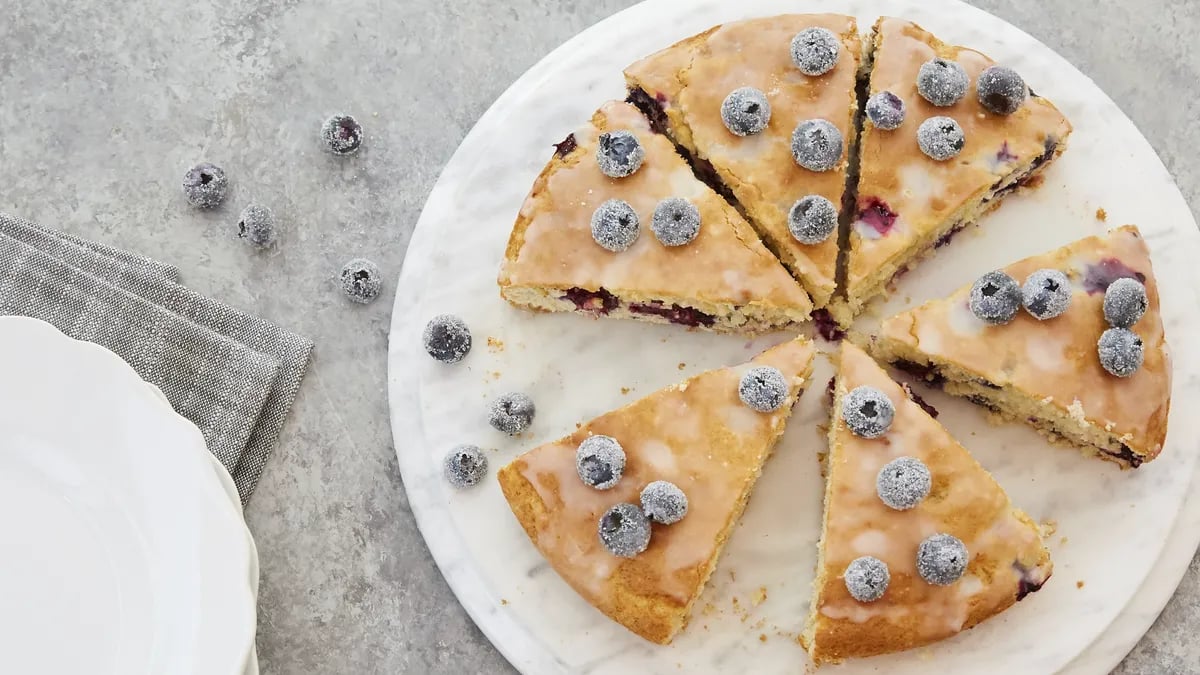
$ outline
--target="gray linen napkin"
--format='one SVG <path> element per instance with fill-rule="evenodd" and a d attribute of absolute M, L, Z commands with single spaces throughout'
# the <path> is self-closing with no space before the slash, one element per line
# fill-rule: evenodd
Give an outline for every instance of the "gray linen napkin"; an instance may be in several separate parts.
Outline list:
<path fill-rule="evenodd" d="M 0 314 L 19 314 L 46 320 L 75 338 L 99 343 L 126 359 L 143 378 L 159 387 L 178 412 L 201 428 L 211 452 L 231 472 L 244 504 L 249 498 L 272 451 L 305 372 L 312 347 L 309 340 L 193 292 L 176 283 L 177 269 L 127 252 L 55 232 L 0 213 L 0 262 L 8 272 L 0 275 Z"/>

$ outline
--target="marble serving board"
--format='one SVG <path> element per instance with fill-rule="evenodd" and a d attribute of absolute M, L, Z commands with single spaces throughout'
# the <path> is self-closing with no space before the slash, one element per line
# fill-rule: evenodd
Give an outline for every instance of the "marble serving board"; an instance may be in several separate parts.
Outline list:
<path fill-rule="evenodd" d="M 1139 224 L 1152 250 L 1168 339 L 1177 346 L 1198 327 L 1200 233 L 1171 177 L 1133 125 L 1091 81 L 1047 47 L 995 17 L 955 1 L 858 0 L 838 3 L 798 0 L 682 3 L 652 0 L 609 18 L 557 49 L 514 84 L 483 117 L 448 164 L 418 223 L 400 280 L 392 325 L 390 363 L 391 414 L 399 463 L 414 514 L 442 573 L 479 626 L 514 665 L 525 673 L 640 672 L 798 672 L 809 662 L 796 640 L 807 614 L 821 514 L 822 486 L 816 454 L 824 450 L 822 389 L 832 370 L 821 362 L 687 630 L 671 646 L 654 646 L 629 633 L 587 605 L 545 564 L 510 513 L 492 475 L 474 490 L 455 492 L 441 479 L 441 457 L 457 443 L 486 447 L 493 471 L 521 452 L 574 430 L 575 424 L 702 370 L 740 362 L 786 335 L 749 340 L 654 325 L 563 315 L 536 315 L 514 309 L 499 299 L 495 276 L 514 217 L 554 144 L 583 123 L 602 102 L 623 95 L 622 67 L 674 41 L 728 20 L 790 12 L 840 11 L 857 15 L 864 32 L 879 14 L 911 18 L 948 41 L 977 48 L 1020 71 L 1035 90 L 1054 101 L 1076 125 L 1069 151 L 1049 170 L 1039 191 L 1017 197 L 901 280 L 891 300 L 858 324 L 865 331 L 884 314 L 948 293 L 987 270 L 1123 223 Z M 923 389 L 921 393 L 942 412 L 940 419 L 1004 485 L 1016 503 L 1049 526 L 1056 573 L 1042 591 L 975 629 L 932 647 L 834 666 L 828 672 L 919 673 L 935 667 L 956 672 L 1106 672 L 1140 636 L 1183 572 L 1178 560 L 1191 556 L 1200 523 L 1179 518 L 1195 472 L 1197 419 L 1188 413 L 1200 397 L 1200 359 L 1179 348 L 1174 357 L 1173 409 L 1167 447 L 1160 459 L 1132 472 L 1050 445 L 1023 425 L 990 426 L 979 408 Z M 466 361 L 450 367 L 430 360 L 421 349 L 420 332 L 428 318 L 443 311 L 460 315 L 472 326 L 476 346 Z M 485 422 L 489 400 L 513 390 L 528 392 L 539 405 L 534 426 L 516 439 L 503 436 Z M 1133 618 L 1121 614 L 1139 592 Z"/>

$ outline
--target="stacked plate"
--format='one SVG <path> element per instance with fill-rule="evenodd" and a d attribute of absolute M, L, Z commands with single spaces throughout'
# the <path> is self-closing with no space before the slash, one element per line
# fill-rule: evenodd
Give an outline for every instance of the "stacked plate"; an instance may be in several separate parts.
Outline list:
<path fill-rule="evenodd" d="M 258 567 L 257 556 L 230 476 L 208 451 L 199 429 L 175 413 L 159 391 L 146 383 L 119 357 L 96 345 L 74 341 L 44 322 L 3 316 L 0 327 L 0 673 L 182 673 L 239 675 L 258 672 L 254 651 Z"/>

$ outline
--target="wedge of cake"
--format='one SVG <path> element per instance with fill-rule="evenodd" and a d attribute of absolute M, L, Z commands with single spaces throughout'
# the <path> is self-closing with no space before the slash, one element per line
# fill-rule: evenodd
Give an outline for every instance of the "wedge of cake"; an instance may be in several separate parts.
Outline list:
<path fill-rule="evenodd" d="M 995 326 L 975 315 L 970 306 L 973 285 L 885 320 L 871 348 L 878 357 L 941 385 L 947 392 L 967 398 L 1012 419 L 1024 421 L 1052 437 L 1078 445 L 1084 452 L 1133 468 L 1158 456 L 1165 442 L 1171 393 L 1171 367 L 1159 307 L 1159 294 L 1146 244 L 1136 227 L 1125 226 L 1010 265 L 1001 270 L 1017 283 L 1026 284 L 1035 272 L 1053 269 L 1066 277 L 1061 315 L 1039 321 L 1026 309 L 1017 310 L 1010 323 Z M 1140 341 L 1141 366 L 1111 373 L 1102 361 L 1098 344 L 1109 329 L 1122 324 Z M 1135 315 L 1110 321 L 1108 316 L 1124 297 L 1123 290 L 1131 293 Z"/>
<path fill-rule="evenodd" d="M 854 119 L 858 108 L 855 87 L 861 63 L 862 40 L 853 17 L 825 14 L 775 16 L 720 25 L 639 61 L 625 70 L 631 100 L 691 155 L 701 173 L 727 187 L 768 246 L 800 280 L 818 308 L 826 305 L 835 289 L 838 252 L 837 217 L 846 189 L 849 160 L 856 135 Z M 823 121 L 837 130 L 841 143 L 822 162 L 795 155 L 793 139 L 804 121 Z M 800 240 L 792 232 L 790 215 L 799 200 L 809 196 L 821 197 L 823 210 L 810 213 L 808 221 L 824 213 L 823 225 L 800 231 Z"/>
<path fill-rule="evenodd" d="M 906 650 L 947 638 L 1002 611 L 1046 583 L 1053 568 L 1036 523 L 1014 506 L 992 476 L 863 351 L 847 341 L 841 347 L 831 415 L 824 518 L 812 608 L 802 640 L 816 664 Z"/>
<path fill-rule="evenodd" d="M 870 299 L 885 294 L 892 279 L 948 240 L 954 232 L 976 221 L 1019 187 L 1037 185 L 1037 175 L 1065 150 L 1071 125 L 1052 103 L 1031 93 L 1019 75 L 976 51 L 947 45 L 912 22 L 884 17 L 875 24 L 868 59 L 873 63 L 859 149 L 859 174 L 846 255 L 844 284 L 831 311 L 839 322 L 846 326 Z"/>
<path fill-rule="evenodd" d="M 569 436 L 529 451 L 499 471 L 498 477 L 504 494 L 527 535 L 559 575 L 583 598 L 606 615 L 647 640 L 666 644 L 683 628 L 734 527 L 810 373 L 815 350 L 812 343 L 801 337 L 766 351 L 748 363 L 703 373 L 586 423 Z"/>
<path fill-rule="evenodd" d="M 498 279 L 502 296 L 516 306 L 541 311 L 575 311 L 597 316 L 629 318 L 730 332 L 755 333 L 782 328 L 808 319 L 810 298 L 765 247 L 740 214 L 708 186 L 698 180 L 668 138 L 652 131 L 649 122 L 632 105 L 612 101 L 601 108 L 587 125 L 567 137 L 537 179 L 515 222 Z"/>

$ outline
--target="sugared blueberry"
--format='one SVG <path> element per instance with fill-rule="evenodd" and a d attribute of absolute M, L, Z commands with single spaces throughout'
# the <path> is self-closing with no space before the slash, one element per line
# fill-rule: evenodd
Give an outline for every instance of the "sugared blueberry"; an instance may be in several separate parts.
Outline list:
<path fill-rule="evenodd" d="M 858 436 L 869 439 L 879 438 L 888 431 L 894 418 L 895 410 L 892 401 L 879 389 L 864 385 L 849 391 L 842 399 L 842 418 L 851 432 Z"/>
<path fill-rule="evenodd" d="M 819 27 L 809 27 L 799 32 L 793 39 L 791 43 L 791 52 L 793 63 L 805 74 L 811 76 L 819 76 L 833 69 L 837 62 L 840 52 L 840 40 L 832 31 Z"/>
<path fill-rule="evenodd" d="M 186 173 L 182 183 L 183 191 L 188 202 L 195 207 L 207 209 L 216 207 L 224 198 L 228 183 L 225 173 L 221 167 L 206 162 L 195 165 Z"/>
<path fill-rule="evenodd" d="M 251 204 L 242 211 L 237 225 L 239 237 L 244 238 L 256 246 L 263 248 L 270 246 L 275 240 L 275 220 L 273 212 L 268 207 L 256 204 Z"/>
<path fill-rule="evenodd" d="M 593 435 L 585 439 L 577 448 L 576 459 L 577 474 L 584 483 L 599 490 L 606 490 L 615 486 L 622 477 L 626 461 L 626 455 L 620 443 L 612 437 L 604 435 Z"/>
<path fill-rule="evenodd" d="M 926 538 L 919 546 L 917 556 L 917 569 L 921 577 L 930 584 L 942 586 L 950 585 L 960 579 L 965 571 L 969 560 L 968 552 L 963 542 L 952 535 L 941 533 Z"/>
<path fill-rule="evenodd" d="M 645 158 L 645 150 L 635 135 L 628 131 L 620 130 L 602 133 L 599 137 L 596 157 L 599 168 L 605 175 L 614 178 L 621 178 L 631 175 L 641 167 Z"/>
<path fill-rule="evenodd" d="M 762 91 L 752 87 L 742 87 L 731 92 L 724 100 L 721 107 L 721 116 L 724 123 L 731 133 L 743 137 L 759 133 L 767 127 L 771 116 L 771 106 L 766 96 Z"/>
<path fill-rule="evenodd" d="M 1141 282 L 1132 278 L 1121 278 L 1112 282 L 1105 291 L 1103 306 L 1104 315 L 1107 322 L 1114 327 L 1128 328 L 1135 324 L 1145 313 L 1148 307 L 1148 299 L 1145 287 Z"/>
<path fill-rule="evenodd" d="M 342 291 L 351 301 L 361 304 L 371 303 L 381 292 L 383 283 L 382 276 L 377 266 L 371 261 L 360 258 L 356 258 L 346 263 L 343 267 L 340 276 Z"/>
<path fill-rule="evenodd" d="M 902 99 L 890 91 L 880 91 L 869 98 L 865 107 L 866 116 L 876 128 L 887 130 L 893 130 L 901 126 L 905 118 L 906 110 Z"/>
<path fill-rule="evenodd" d="M 821 172 L 830 170 L 837 166 L 843 154 L 843 136 L 836 126 L 824 119 L 809 119 L 799 123 L 793 133 L 791 146 L 794 158 L 798 165 L 812 171 Z"/>
<path fill-rule="evenodd" d="M 598 535 L 601 543 L 613 555 L 626 558 L 633 558 L 647 549 L 651 536 L 651 527 L 650 520 L 636 505 L 629 503 L 620 503 L 610 507 L 599 520 Z"/>
<path fill-rule="evenodd" d="M 935 57 L 921 66 L 918 73 L 917 86 L 919 94 L 934 106 L 945 107 L 953 105 L 963 98 L 967 91 L 970 79 L 963 67 L 955 61 Z"/>
<path fill-rule="evenodd" d="M 1072 289 L 1066 274 L 1056 269 L 1041 269 L 1032 273 L 1026 280 L 1022 289 L 1023 305 L 1030 315 L 1039 320 L 1045 320 L 1057 317 L 1066 312 L 1070 305 L 1072 297 Z"/>
<path fill-rule="evenodd" d="M 321 130 L 322 139 L 327 149 L 335 155 L 350 155 L 358 151 L 362 144 L 363 138 L 363 129 L 353 116 L 342 114 L 329 117 L 323 124 Z"/>
<path fill-rule="evenodd" d="M 428 354 L 435 359 L 444 363 L 456 363 L 462 360 L 469 352 L 472 346 L 472 336 L 466 323 L 459 317 L 447 314 L 443 314 L 434 317 L 427 324 L 423 332 L 423 344 Z"/>
<path fill-rule="evenodd" d="M 602 247 L 612 252 L 621 252 L 627 250 L 638 238 L 640 231 L 640 222 L 637 214 L 629 203 L 619 199 L 609 199 L 601 204 L 594 212 L 591 219 L 591 228 L 593 239 Z"/>
<path fill-rule="evenodd" d="M 807 195 L 796 202 L 789 211 L 789 231 L 796 240 L 807 245 L 813 245 L 823 242 L 836 230 L 838 222 L 838 208 L 828 199 L 819 195 Z"/>
<path fill-rule="evenodd" d="M 652 221 L 652 230 L 657 239 L 666 246 L 679 246 L 687 244 L 694 240 L 699 233 L 700 225 L 700 214 L 696 206 L 691 202 L 683 198 L 673 197 L 660 201 L 655 209 Z"/>
<path fill-rule="evenodd" d="M 931 489 L 931 473 L 922 461 L 914 457 L 902 456 L 891 461 L 882 467 L 877 476 L 876 484 L 878 497 L 889 507 L 896 510 L 907 510 L 913 508 L 928 496 Z"/>
<path fill-rule="evenodd" d="M 855 600 L 866 603 L 873 602 L 879 599 L 885 594 L 890 582 L 890 575 L 887 564 L 875 557 L 863 556 L 854 560 L 848 565 L 843 574 L 843 579 L 847 589 Z"/>
<path fill-rule="evenodd" d="M 1004 66 L 994 65 L 984 70 L 979 76 L 977 82 L 977 96 L 981 105 L 992 112 L 1001 115 L 1009 115 L 1017 111 L 1028 97 L 1028 89 L 1024 81 L 1017 72 L 1010 68 Z"/>
<path fill-rule="evenodd" d="M 535 405 L 530 397 L 522 393 L 513 392 L 502 395 L 493 402 L 489 412 L 489 422 L 492 427 L 508 435 L 516 435 L 528 429 L 531 424 L 535 414 Z"/>
<path fill-rule="evenodd" d="M 688 513 L 688 501 L 684 492 L 672 482 L 659 480 L 650 483 L 642 490 L 640 498 L 643 511 L 647 517 L 656 522 L 668 525 L 678 522 Z"/>
<path fill-rule="evenodd" d="M 1128 328 L 1108 328 L 1098 340 L 1098 352 L 1100 363 L 1105 370 L 1117 377 L 1128 377 L 1138 370 L 1142 365 L 1144 360 L 1144 347 L 1142 339 Z"/>
<path fill-rule="evenodd" d="M 789 392 L 789 385 L 783 373 L 777 368 L 770 366 L 757 366 L 748 370 L 740 379 L 738 391 L 740 400 L 749 407 L 757 411 L 767 413 L 777 410 L 786 402 Z"/>
<path fill-rule="evenodd" d="M 1022 304 L 1023 297 L 1021 288 L 1015 279 L 1002 271 L 996 270 L 981 276 L 972 287 L 969 298 L 969 308 L 975 316 L 986 323 L 997 325 L 1006 324 L 1013 320 Z"/>
<path fill-rule="evenodd" d="M 957 156 L 965 145 L 965 137 L 962 129 L 956 120 L 950 117 L 936 116 L 927 119 L 920 124 L 917 133 L 918 144 L 923 153 L 937 161 L 945 161 Z"/>
<path fill-rule="evenodd" d="M 461 445 L 451 450 L 444 458 L 444 477 L 454 487 L 460 489 L 471 487 L 479 483 L 486 474 L 488 466 L 487 458 L 478 447 L 471 445 Z"/>

